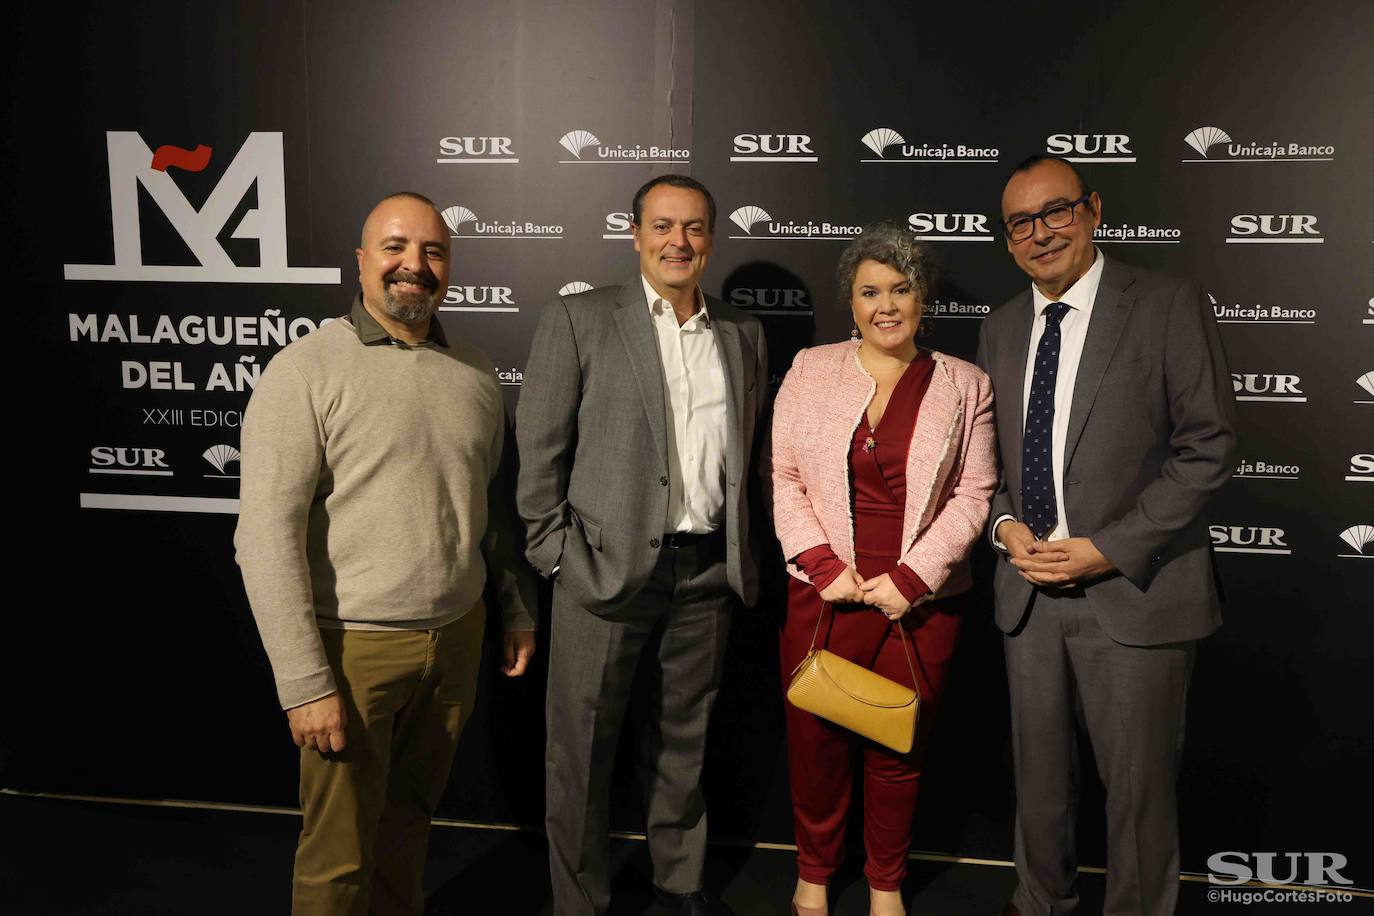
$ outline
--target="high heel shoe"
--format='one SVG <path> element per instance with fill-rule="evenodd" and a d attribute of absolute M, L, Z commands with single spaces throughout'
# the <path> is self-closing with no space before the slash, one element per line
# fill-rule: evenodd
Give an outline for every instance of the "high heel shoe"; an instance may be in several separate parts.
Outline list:
<path fill-rule="evenodd" d="M 792 912 L 793 916 L 828 916 L 828 906 L 816 907 L 800 905 L 794 901 L 792 903 Z"/>

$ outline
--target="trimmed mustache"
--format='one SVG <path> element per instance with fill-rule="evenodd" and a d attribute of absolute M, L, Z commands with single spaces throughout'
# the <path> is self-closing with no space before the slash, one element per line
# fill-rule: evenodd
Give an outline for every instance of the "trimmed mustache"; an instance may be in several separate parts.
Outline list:
<path fill-rule="evenodd" d="M 384 278 L 387 285 L 391 285 L 398 282 L 402 282 L 421 286 L 432 292 L 437 288 L 437 279 L 432 272 L 427 270 L 422 273 L 415 273 L 403 270 L 398 270 L 389 274 Z"/>

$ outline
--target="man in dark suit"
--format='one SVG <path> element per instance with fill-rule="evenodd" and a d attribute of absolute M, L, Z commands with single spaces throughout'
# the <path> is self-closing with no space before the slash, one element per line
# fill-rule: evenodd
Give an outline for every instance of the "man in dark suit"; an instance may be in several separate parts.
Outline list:
<path fill-rule="evenodd" d="M 1003 478 L 990 512 L 990 538 L 1003 555 L 995 576 L 996 621 L 1005 634 L 1018 803 L 1014 852 L 1020 885 L 1005 912 L 1039 916 L 1077 912 L 1075 831 L 1079 782 L 1077 724 L 1085 724 L 1107 792 L 1108 845 L 1106 914 L 1173 914 L 1179 870 L 1175 784 L 1195 642 L 1221 625 L 1204 507 L 1232 471 L 1236 454 L 1235 407 L 1228 367 L 1212 312 L 1199 286 L 1104 258 L 1092 243 L 1103 205 L 1070 163 L 1037 155 L 1017 166 L 1003 192 L 1002 211 L 1009 253 L 1033 283 L 983 323 L 977 362 L 993 378 Z"/>
<path fill-rule="evenodd" d="M 608 797 L 617 739 L 634 688 L 639 709 L 639 764 L 646 791 L 647 831 L 659 912 L 693 914 L 729 912 L 701 892 L 707 821 L 699 782 L 709 713 L 719 685 L 731 604 L 755 602 L 759 577 L 749 541 L 748 474 L 768 390 L 765 340 L 758 320 L 701 292 L 698 282 L 712 251 L 716 206 L 705 186 L 685 176 L 661 176 L 643 186 L 633 200 L 634 241 L 640 273 L 627 284 L 559 298 L 546 306 L 534 335 L 516 418 L 521 464 L 517 500 L 527 528 L 527 556 L 543 576 L 555 578 L 547 704 L 546 823 L 556 913 L 604 914 L 610 900 Z"/>

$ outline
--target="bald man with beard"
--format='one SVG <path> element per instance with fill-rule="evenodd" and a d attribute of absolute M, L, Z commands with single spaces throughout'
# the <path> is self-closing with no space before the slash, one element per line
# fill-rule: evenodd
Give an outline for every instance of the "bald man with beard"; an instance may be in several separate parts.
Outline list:
<path fill-rule="evenodd" d="M 523 675 L 534 649 L 533 581 L 518 552 L 498 475 L 505 429 L 503 400 L 490 358 L 464 341 L 449 341 L 434 315 L 449 277 L 449 235 L 432 201 L 405 191 L 383 199 L 366 219 L 357 253 L 360 286 L 350 313 L 282 349 L 268 365 L 250 401 L 242 432 L 240 519 L 235 540 L 239 564 L 294 742 L 300 747 L 300 795 L 304 820 L 294 865 L 293 914 L 422 914 L 425 902 L 421 884 L 429 826 L 475 694 L 485 619 L 482 592 L 490 572 L 504 609 L 504 674 Z"/>

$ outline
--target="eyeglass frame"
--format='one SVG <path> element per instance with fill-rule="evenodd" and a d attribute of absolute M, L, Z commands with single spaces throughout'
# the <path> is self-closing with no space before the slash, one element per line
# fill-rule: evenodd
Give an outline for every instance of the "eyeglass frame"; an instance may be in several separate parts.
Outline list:
<path fill-rule="evenodd" d="M 1022 242 L 1030 238 L 1035 234 L 1034 225 L 1037 219 L 1049 230 L 1065 228 L 1074 224 L 1076 220 L 1076 208 L 1090 200 L 1095 192 L 1087 191 L 1083 196 L 1073 201 L 1065 203 L 1059 203 L 1032 214 L 1027 214 L 1016 217 L 1015 222 L 1025 220 L 1031 228 L 1028 234 L 1020 238 L 1013 238 L 1011 225 L 1011 221 L 1000 221 L 1005 235 L 1008 240 L 1014 242 Z M 1069 221 L 1060 226 L 1050 226 L 1045 220 L 1046 214 L 1052 211 L 1067 208 L 1070 214 Z"/>

